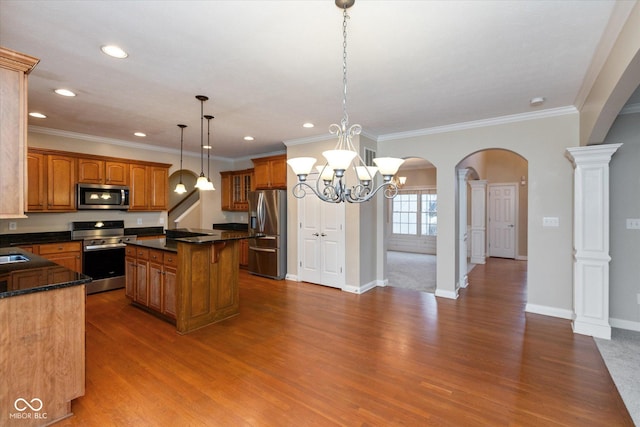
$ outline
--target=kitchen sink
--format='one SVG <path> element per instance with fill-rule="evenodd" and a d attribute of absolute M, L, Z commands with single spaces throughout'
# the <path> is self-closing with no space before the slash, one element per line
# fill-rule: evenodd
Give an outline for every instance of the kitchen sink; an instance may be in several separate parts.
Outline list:
<path fill-rule="evenodd" d="M 1 255 L 0 258 L 0 265 L 5 264 L 17 263 L 30 261 L 31 260 L 27 257 L 23 255 L 19 254 L 10 254 L 8 255 Z"/>

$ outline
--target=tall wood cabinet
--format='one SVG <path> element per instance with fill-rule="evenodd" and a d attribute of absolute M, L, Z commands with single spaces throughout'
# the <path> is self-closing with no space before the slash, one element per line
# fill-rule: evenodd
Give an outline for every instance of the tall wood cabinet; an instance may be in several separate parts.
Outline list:
<path fill-rule="evenodd" d="M 273 156 L 253 159 L 254 169 L 255 189 L 286 189 L 287 185 L 287 172 L 286 155 L 279 155 Z"/>
<path fill-rule="evenodd" d="M 141 164 L 130 164 L 130 210 L 154 211 L 159 210 L 166 210 L 168 207 L 168 168 L 166 167 L 145 165 Z"/>
<path fill-rule="evenodd" d="M 0 46 L 0 91 L 1 95 L 0 110 L 0 168 L 0 218 L 15 218 L 24 217 L 26 193 L 26 167 L 25 163 L 27 142 L 27 76 L 33 69 L 39 61 L 38 59 Z"/>

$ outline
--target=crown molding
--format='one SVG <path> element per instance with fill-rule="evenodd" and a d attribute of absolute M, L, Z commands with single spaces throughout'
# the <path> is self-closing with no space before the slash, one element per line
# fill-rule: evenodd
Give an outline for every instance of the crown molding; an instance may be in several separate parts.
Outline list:
<path fill-rule="evenodd" d="M 518 122 L 559 116 L 579 113 L 575 106 L 568 106 L 531 112 L 498 117 L 473 121 L 459 123 L 448 125 L 403 132 L 380 135 L 377 139 L 378 142 L 396 140 L 414 137 L 458 131 L 500 125 Z"/>
<path fill-rule="evenodd" d="M 325 134 L 319 135 L 283 141 L 286 146 L 292 146 L 308 144 L 308 143 L 323 142 L 335 138 L 335 134 L 327 133 Z M 367 132 L 361 132 L 361 135 L 374 141 L 378 141 L 378 136 Z"/>
<path fill-rule="evenodd" d="M 181 150 L 177 149 L 141 143 L 136 143 L 129 141 L 103 137 L 49 128 L 31 125 L 27 127 L 29 132 L 75 139 L 97 143 L 101 143 L 149 151 L 168 153 L 179 155 Z M 201 158 L 200 152 L 186 151 L 185 149 L 182 156 Z M 212 159 L 217 160 L 232 162 L 237 159 L 228 158 L 217 156 L 210 156 Z"/>

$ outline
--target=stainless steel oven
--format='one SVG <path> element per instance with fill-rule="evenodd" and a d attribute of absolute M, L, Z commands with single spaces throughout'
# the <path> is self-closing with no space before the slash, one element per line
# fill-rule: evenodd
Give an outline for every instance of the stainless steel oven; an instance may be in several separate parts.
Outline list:
<path fill-rule="evenodd" d="M 136 236 L 124 236 L 124 221 L 85 221 L 72 223 L 72 240 L 83 239 L 83 272 L 94 280 L 86 286 L 88 295 L 89 294 L 125 287 L 125 252 L 126 242 L 136 241 Z"/>

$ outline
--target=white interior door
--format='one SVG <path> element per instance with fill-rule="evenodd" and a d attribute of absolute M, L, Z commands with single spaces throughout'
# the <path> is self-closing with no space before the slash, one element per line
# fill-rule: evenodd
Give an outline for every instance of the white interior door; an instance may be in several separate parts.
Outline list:
<path fill-rule="evenodd" d="M 345 208 L 344 203 L 325 203 L 312 194 L 308 194 L 298 202 L 299 227 L 299 277 L 302 281 L 340 288 L 344 287 L 344 236 Z M 309 185 L 315 186 L 315 181 L 308 180 Z"/>
<path fill-rule="evenodd" d="M 490 184 L 488 187 L 489 207 L 488 211 L 489 215 L 489 256 L 515 259 L 516 255 L 517 202 L 518 198 L 517 191 L 517 184 Z"/>

